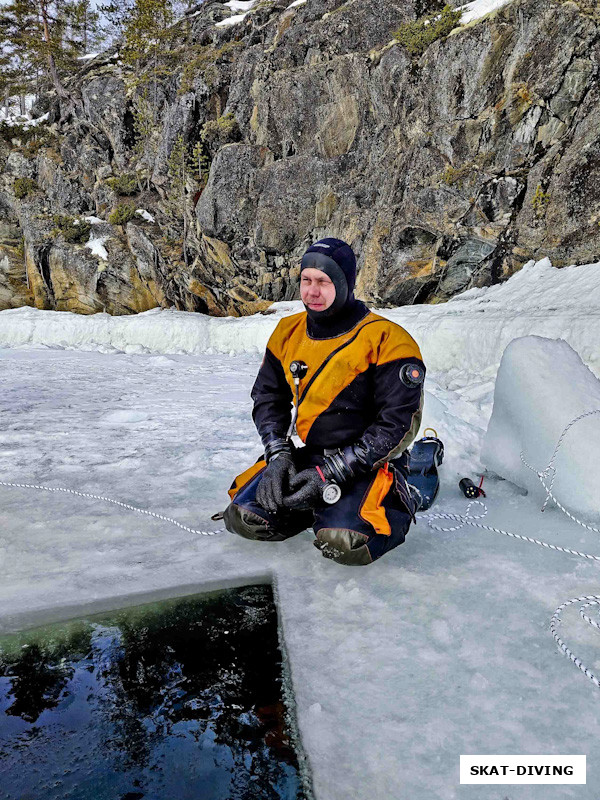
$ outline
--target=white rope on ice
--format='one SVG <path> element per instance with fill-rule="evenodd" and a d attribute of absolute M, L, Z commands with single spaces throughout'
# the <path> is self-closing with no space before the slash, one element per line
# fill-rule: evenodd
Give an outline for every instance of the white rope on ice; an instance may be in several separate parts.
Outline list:
<path fill-rule="evenodd" d="M 584 613 L 584 609 L 592 605 L 600 605 L 600 595 L 590 595 L 570 599 L 559 606 L 556 610 L 550 622 L 550 628 L 553 638 L 564 653 L 594 684 L 596 687 L 600 688 L 600 681 L 581 661 L 569 648 L 559 636 L 557 632 L 557 627 L 561 622 L 560 613 L 565 607 L 578 602 L 587 601 L 580 609 L 580 614 L 585 621 L 599 629 L 600 625 Z"/>
<path fill-rule="evenodd" d="M 471 500 L 468 505 L 464 514 L 445 513 L 429 514 L 423 516 L 433 530 L 444 532 L 454 532 L 467 525 L 491 532 L 499 533 L 508 537 L 518 539 L 541 546 L 545 548 L 577 556 L 591 560 L 600 561 L 600 555 L 593 555 L 562 547 L 533 538 L 486 525 L 475 521 L 484 518 L 488 512 L 487 506 L 480 500 Z M 432 523 L 436 519 L 456 520 L 458 525 L 451 527 L 443 527 Z M 470 514 L 470 509 L 475 504 L 480 505 L 484 511 L 480 514 L 476 515 Z"/>
<path fill-rule="evenodd" d="M 600 409 L 597 409 L 585 412 L 572 420 L 565 428 L 560 436 L 551 459 L 548 465 L 544 471 L 540 472 L 533 467 L 525 460 L 523 451 L 520 455 L 521 460 L 524 465 L 536 474 L 546 492 L 546 498 L 541 510 L 544 511 L 550 498 L 565 515 L 575 522 L 588 530 L 598 533 L 600 533 L 600 529 L 587 524 L 573 516 L 557 499 L 553 494 L 552 491 L 556 475 L 556 469 L 554 465 L 558 452 L 567 433 L 572 426 L 581 420 L 591 415 L 600 414 Z M 550 483 L 550 487 L 546 485 L 545 479 L 549 473 L 553 473 Z"/>
<path fill-rule="evenodd" d="M 473 500 L 468 504 L 464 514 L 440 513 L 423 515 L 423 518 L 434 531 L 451 532 L 458 530 L 466 525 L 529 542 L 553 550 L 595 561 L 600 561 L 600 556 L 589 554 L 555 545 L 536 539 L 489 526 L 476 521 L 484 518 L 488 510 L 485 504 L 478 500 Z M 553 455 L 544 471 L 538 471 L 525 460 L 523 451 L 520 455 L 521 460 L 525 466 L 535 472 L 546 492 L 546 498 L 541 510 L 544 511 L 549 500 L 553 501 L 562 512 L 573 521 L 590 531 L 600 533 L 600 529 L 586 523 L 572 515 L 557 499 L 552 492 L 556 475 L 555 460 L 566 435 L 570 428 L 582 419 L 595 414 L 600 414 L 600 408 L 582 413 L 566 426 L 558 440 Z M 556 632 L 561 622 L 560 612 L 568 606 L 580 602 L 584 603 L 580 609 L 580 614 L 584 620 L 599 630 L 600 625 L 585 613 L 585 609 L 592 605 L 600 605 L 600 595 L 590 595 L 570 599 L 559 606 L 551 617 L 550 632 L 562 652 L 600 689 L 600 681 L 569 648 Z M 452 520 L 460 523 L 452 527 L 443 527 L 434 523 L 438 519 Z M 480 514 L 474 515 L 469 513 L 474 504 L 480 505 L 484 511 Z M 546 477 L 552 473 L 550 484 L 546 484 Z"/>
<path fill-rule="evenodd" d="M 6 482 L 0 481 L 1 486 L 16 488 L 32 489 L 53 492 L 61 492 L 70 494 L 89 499 L 104 501 L 128 510 L 156 518 L 164 522 L 168 522 L 189 533 L 206 536 L 212 536 L 224 532 L 224 528 L 212 531 L 199 530 L 191 528 L 180 523 L 173 519 L 163 515 L 127 504 L 110 498 L 89 493 L 83 493 L 68 488 Z"/>

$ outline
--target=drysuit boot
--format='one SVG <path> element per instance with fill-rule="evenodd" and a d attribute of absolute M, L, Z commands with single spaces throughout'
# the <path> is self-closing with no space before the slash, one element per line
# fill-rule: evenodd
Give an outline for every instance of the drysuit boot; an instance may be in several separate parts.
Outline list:
<path fill-rule="evenodd" d="M 406 480 L 410 487 L 417 491 L 420 498 L 419 511 L 428 509 L 433 503 L 439 490 L 439 477 L 437 467 L 442 463 L 444 455 L 444 445 L 436 436 L 425 436 L 414 443 L 407 455 L 406 466 Z"/>

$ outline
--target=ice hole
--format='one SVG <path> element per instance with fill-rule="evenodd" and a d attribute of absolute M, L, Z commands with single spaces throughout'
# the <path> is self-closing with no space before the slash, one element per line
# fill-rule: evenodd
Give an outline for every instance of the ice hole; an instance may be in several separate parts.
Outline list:
<path fill-rule="evenodd" d="M 295 725 L 290 691 L 278 639 L 277 616 L 271 586 L 259 585 L 153 603 L 0 637 L 0 771 L 2 775 L 2 796 L 10 800 L 174 800 L 247 800 L 251 798 L 301 800 L 312 796 Z"/>

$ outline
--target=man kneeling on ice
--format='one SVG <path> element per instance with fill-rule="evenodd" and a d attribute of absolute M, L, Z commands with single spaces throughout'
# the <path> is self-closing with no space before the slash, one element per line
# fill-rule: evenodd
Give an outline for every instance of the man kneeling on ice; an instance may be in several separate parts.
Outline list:
<path fill-rule="evenodd" d="M 418 504 L 405 482 L 406 449 L 415 437 L 421 422 L 425 369 L 418 346 L 402 327 L 370 311 L 354 294 L 356 263 L 351 247 L 339 239 L 325 238 L 310 247 L 302 258 L 300 292 L 306 311 L 282 319 L 271 336 L 251 395 L 254 402 L 253 417 L 265 449 L 259 461 L 236 478 L 229 492 L 232 501 L 223 515 L 227 529 L 246 538 L 272 542 L 283 541 L 312 526 L 316 537 L 314 544 L 327 557 L 346 565 L 367 565 L 403 542 Z M 296 448 L 291 440 L 294 424 L 304 447 Z"/>

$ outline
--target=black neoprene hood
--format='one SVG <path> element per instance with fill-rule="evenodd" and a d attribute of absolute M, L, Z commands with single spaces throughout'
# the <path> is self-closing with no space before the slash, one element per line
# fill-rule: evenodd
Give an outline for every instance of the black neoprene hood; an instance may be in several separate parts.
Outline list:
<path fill-rule="evenodd" d="M 323 311 L 315 311 L 307 308 L 307 313 L 310 319 L 316 322 L 336 316 L 354 305 L 354 296 L 353 292 L 356 278 L 356 259 L 350 246 L 342 240 L 329 237 L 318 241 L 309 247 L 301 260 L 301 271 L 306 268 L 315 268 L 325 273 L 333 282 L 336 292 L 336 296 L 331 306 Z"/>
<path fill-rule="evenodd" d="M 335 297 L 333 303 L 326 309 L 322 311 L 315 311 L 307 307 L 307 313 L 312 317 L 320 318 L 333 316 L 344 307 L 348 298 L 348 285 L 344 273 L 339 265 L 332 259 L 323 253 L 317 252 L 309 252 L 303 257 L 301 265 L 301 271 L 306 268 L 314 268 L 326 274 L 333 282 L 335 289 Z"/>

